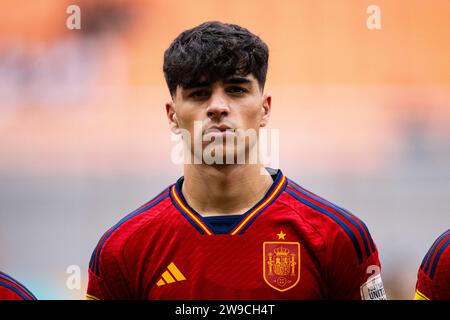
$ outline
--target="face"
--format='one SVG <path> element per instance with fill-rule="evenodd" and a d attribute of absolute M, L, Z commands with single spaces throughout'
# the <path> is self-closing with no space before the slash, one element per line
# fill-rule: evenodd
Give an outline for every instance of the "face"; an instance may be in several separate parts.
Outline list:
<path fill-rule="evenodd" d="M 190 149 L 191 154 L 194 155 L 194 144 L 201 145 L 203 150 L 214 145 L 213 155 L 220 148 L 224 158 L 227 153 L 232 152 L 235 156 L 240 152 L 245 151 L 247 155 L 256 144 L 246 139 L 245 148 L 237 148 L 237 135 L 247 132 L 252 132 L 256 134 L 256 143 L 259 136 L 259 128 L 267 125 L 270 116 L 271 96 L 263 94 L 255 77 L 250 74 L 246 76 L 235 76 L 212 83 L 200 83 L 188 88 L 178 86 L 172 102 L 165 104 L 171 130 L 178 135 L 185 129 L 192 138 L 188 142 L 183 135 L 186 144 Z M 231 139 L 236 142 L 231 144 L 225 142 Z"/>

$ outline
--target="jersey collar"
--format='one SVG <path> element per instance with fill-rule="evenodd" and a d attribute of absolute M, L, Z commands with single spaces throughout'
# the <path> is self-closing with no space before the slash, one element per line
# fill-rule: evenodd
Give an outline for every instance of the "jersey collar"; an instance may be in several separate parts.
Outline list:
<path fill-rule="evenodd" d="M 251 225 L 256 218 L 274 202 L 286 187 L 287 181 L 286 177 L 282 174 L 281 170 L 274 170 L 270 168 L 266 168 L 271 174 L 273 173 L 274 182 L 261 200 L 245 213 L 238 216 L 234 215 L 230 216 L 220 216 L 230 220 L 230 225 L 225 232 L 223 228 L 218 229 L 208 222 L 208 218 L 203 217 L 191 207 L 189 205 L 186 201 L 181 191 L 182 184 L 184 180 L 184 177 L 179 178 L 177 182 L 170 187 L 170 196 L 173 204 L 192 225 L 202 234 L 208 235 L 219 234 L 228 234 L 232 235 L 241 234 Z"/>

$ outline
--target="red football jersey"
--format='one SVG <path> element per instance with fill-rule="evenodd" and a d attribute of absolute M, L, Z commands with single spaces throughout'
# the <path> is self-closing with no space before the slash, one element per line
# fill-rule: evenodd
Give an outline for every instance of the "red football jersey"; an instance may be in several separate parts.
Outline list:
<path fill-rule="evenodd" d="M 203 217 L 186 203 L 181 191 L 183 177 L 150 201 L 124 218 L 102 236 L 92 255 L 89 267 L 88 299 L 218 299 L 222 300 L 237 299 L 253 300 L 258 299 L 384 299 L 385 295 L 380 275 L 380 265 L 377 249 L 364 223 L 344 209 L 332 204 L 304 189 L 284 176 L 280 170 L 268 169 L 274 181 L 272 186 L 258 203 L 244 214 L 209 217 Z"/>
<path fill-rule="evenodd" d="M 450 229 L 449 229 L 437 238 L 425 256 L 418 271 L 418 277 L 414 299 L 419 300 L 450 300 Z"/>
<path fill-rule="evenodd" d="M 35 296 L 29 291 L 21 284 L 11 277 L 0 271 L 0 300 L 36 300 Z"/>

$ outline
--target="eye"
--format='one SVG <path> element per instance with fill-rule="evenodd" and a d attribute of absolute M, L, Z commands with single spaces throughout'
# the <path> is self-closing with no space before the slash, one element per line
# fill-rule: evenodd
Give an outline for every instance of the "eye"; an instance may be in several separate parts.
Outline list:
<path fill-rule="evenodd" d="M 239 86 L 232 86 L 227 88 L 227 91 L 231 93 L 235 93 L 239 94 L 241 93 L 245 93 L 248 91 L 244 88 Z"/>
<path fill-rule="evenodd" d="M 209 91 L 207 90 L 195 90 L 189 94 L 189 97 L 196 99 L 203 98 L 205 98 L 209 96 Z"/>

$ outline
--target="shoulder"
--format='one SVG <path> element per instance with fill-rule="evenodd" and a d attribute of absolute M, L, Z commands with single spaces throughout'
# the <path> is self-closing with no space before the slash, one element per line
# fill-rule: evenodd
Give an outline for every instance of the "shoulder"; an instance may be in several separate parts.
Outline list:
<path fill-rule="evenodd" d="M 440 269 L 446 269 L 450 271 L 450 229 L 440 235 L 434 242 L 428 251 L 423 259 L 418 272 L 421 272 L 431 280 L 432 280 L 440 274 Z"/>
<path fill-rule="evenodd" d="M 32 300 L 36 300 L 36 297 L 24 286 L 16 280 L 4 273 L 0 271 L 0 300 L 5 299 L 13 299 Z"/>
<path fill-rule="evenodd" d="M 127 215 L 104 233 L 98 242 L 91 256 L 89 267 L 90 271 L 96 275 L 100 275 L 100 266 L 105 256 L 109 256 L 120 255 L 123 246 L 127 241 L 131 237 L 141 228 L 155 220 L 171 203 L 169 197 L 170 187 L 165 189 L 155 197 Z"/>
<path fill-rule="evenodd" d="M 321 234 L 325 241 L 332 242 L 334 248 L 354 252 L 359 264 L 362 263 L 373 254 L 377 252 L 377 250 L 366 224 L 356 216 L 347 210 L 315 194 L 299 185 L 291 179 L 287 179 L 287 185 L 284 192 L 290 196 L 285 200 L 292 209 L 305 221 L 314 226 Z"/>

